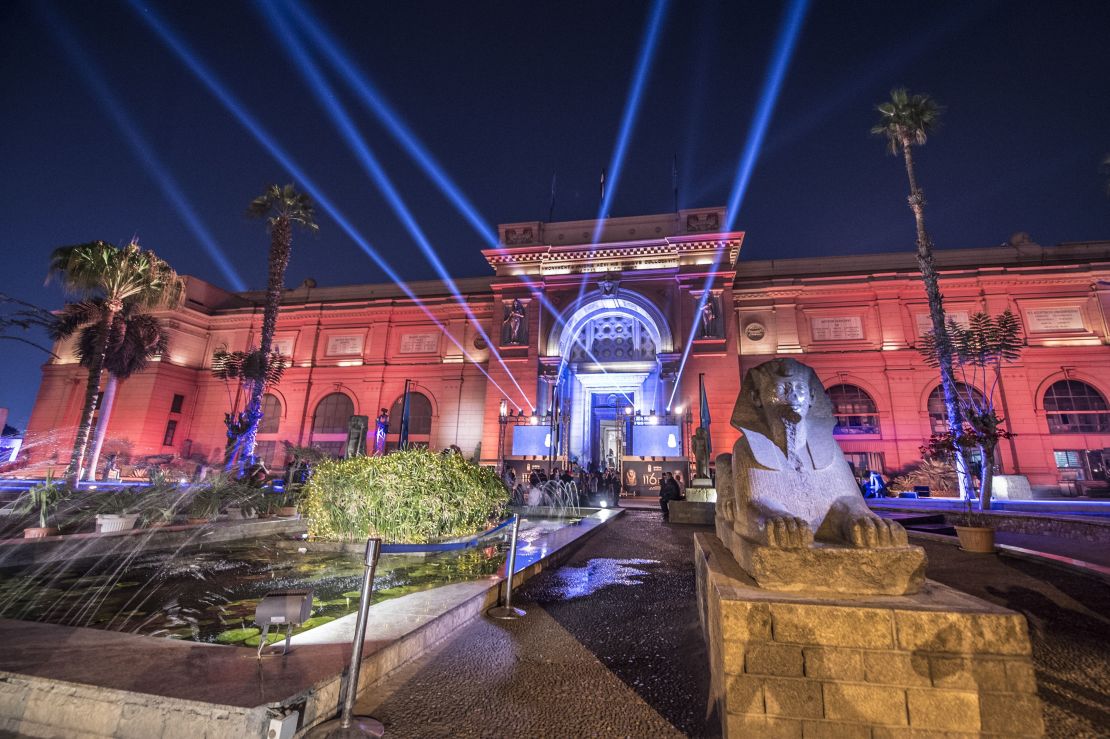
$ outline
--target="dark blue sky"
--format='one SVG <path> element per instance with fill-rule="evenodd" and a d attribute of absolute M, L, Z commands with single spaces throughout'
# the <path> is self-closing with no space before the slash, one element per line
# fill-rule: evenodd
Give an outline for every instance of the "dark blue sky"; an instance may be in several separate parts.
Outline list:
<path fill-rule="evenodd" d="M 939 248 L 998 244 L 1020 229 L 1041 243 L 1110 238 L 1110 203 L 1098 165 L 1110 151 L 1110 68 L 1106 55 L 1110 2 L 890 3 L 823 1 L 811 5 L 736 226 L 748 232 L 742 259 L 913 249 L 904 170 L 869 133 L 876 103 L 896 84 L 931 93 L 947 107 L 943 126 L 918 155 L 919 175 L 929 197 L 929 223 Z M 57 286 L 42 287 L 48 255 L 55 246 L 97 239 L 122 242 L 136 235 L 181 271 L 230 287 L 147 166 L 121 131 L 121 122 L 141 134 L 246 285 L 263 286 L 268 241 L 262 225 L 244 218 L 245 205 L 268 183 L 292 179 L 173 55 L 125 1 L 111 2 L 6 2 L 0 10 L 0 291 L 53 308 L 65 300 Z M 556 219 L 589 218 L 596 214 L 599 172 L 611 157 L 650 6 L 649 2 L 315 3 L 311 6 L 491 224 L 546 218 L 552 171 L 558 171 Z M 673 2 L 669 5 L 611 215 L 670 211 L 672 156 L 678 155 L 683 208 L 726 203 L 784 10 L 779 2 Z M 180 34 L 407 280 L 435 276 L 396 216 L 347 149 L 252 2 L 144 2 Z M 339 99 L 357 112 L 356 122 L 453 275 L 487 275 L 479 237 L 342 84 Z M 297 237 L 287 285 L 313 276 L 322 285 L 383 280 L 382 274 L 327 215 L 320 214 L 320 234 Z M 32 406 L 44 355 L 15 342 L 0 342 L 0 406 L 11 407 L 13 424 L 23 427 Z M 92 87 L 99 74 L 117 103 Z"/>

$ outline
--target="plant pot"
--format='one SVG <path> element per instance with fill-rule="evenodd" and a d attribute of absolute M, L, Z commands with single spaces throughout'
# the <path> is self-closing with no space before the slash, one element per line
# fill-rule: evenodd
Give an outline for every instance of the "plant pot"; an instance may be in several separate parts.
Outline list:
<path fill-rule="evenodd" d="M 297 517 L 297 508 L 294 506 L 283 506 L 278 509 L 277 514 L 280 517 Z"/>
<path fill-rule="evenodd" d="M 241 507 L 237 506 L 229 506 L 226 510 L 228 520 L 242 520 L 246 518 L 242 511 Z"/>
<path fill-rule="evenodd" d="M 96 529 L 98 533 L 106 533 L 130 530 L 134 528 L 139 517 L 139 514 L 98 514 L 96 517 Z"/>
<path fill-rule="evenodd" d="M 190 525 L 202 525 L 210 523 L 210 519 L 206 517 L 188 517 L 186 522 Z"/>
<path fill-rule="evenodd" d="M 44 528 L 40 527 L 30 527 L 24 529 L 24 538 L 29 539 L 44 538 L 56 535 L 59 533 L 57 528 L 49 527 Z"/>
<path fill-rule="evenodd" d="M 994 553 L 994 546 L 995 532 L 993 528 L 985 527 L 962 526 L 956 525 L 955 529 L 962 549 L 969 552 L 978 553 Z"/>

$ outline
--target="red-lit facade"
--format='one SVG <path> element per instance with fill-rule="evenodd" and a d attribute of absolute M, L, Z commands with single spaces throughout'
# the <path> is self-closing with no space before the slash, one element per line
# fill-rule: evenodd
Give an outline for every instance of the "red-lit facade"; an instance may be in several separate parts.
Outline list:
<path fill-rule="evenodd" d="M 284 378 L 268 397 L 258 452 L 276 466 L 283 464 L 282 441 L 340 451 L 349 417 L 398 408 L 407 379 L 413 390 L 410 440 L 440 449 L 452 445 L 490 465 L 513 452 L 513 425 L 502 421 L 502 412 L 538 415 L 537 425 L 553 428 L 546 413 L 555 410 L 558 454 L 601 464 L 615 442 L 633 451 L 619 420 L 624 413 L 638 424 L 674 424 L 679 439 L 660 455 L 685 456 L 690 431 L 698 422 L 698 378 L 705 374 L 714 451 L 730 449 L 738 433 L 727 424 L 744 369 L 774 356 L 792 356 L 813 366 L 831 393 L 842 422 L 841 445 L 855 461 L 893 474 L 915 462 L 936 421 L 930 398 L 939 380 L 914 349 L 927 310 L 913 252 L 765 261 L 740 258 L 744 233 L 723 233 L 723 209 L 700 209 L 656 216 L 607 219 L 593 244 L 594 221 L 500 225 L 500 247 L 483 252 L 494 275 L 456 281 L 481 331 L 440 282 L 412 283 L 422 307 L 393 285 L 300 287 L 286 291 L 274 345 L 291 359 Z M 1110 449 L 1110 331 L 1110 242 L 1042 246 L 1020 241 L 999 247 L 938 252 L 946 309 L 958 320 L 975 312 L 1013 310 L 1022 321 L 1027 344 L 1019 361 L 1003 369 L 997 406 L 1017 436 L 1002 445 L 1000 467 L 1048 488 L 1076 478 L 1105 478 L 1104 450 Z M 134 458 L 162 454 L 219 460 L 224 450 L 224 413 L 244 404 L 240 393 L 210 375 L 211 354 L 218 349 L 245 350 L 257 344 L 263 294 L 232 294 L 190 277 L 186 304 L 166 316 L 171 348 L 153 368 L 122 383 L 109 426 L 107 449 Z M 48 363 L 26 435 L 33 465 L 65 464 L 80 409 L 85 375 L 66 346 L 59 346 L 60 360 Z"/>

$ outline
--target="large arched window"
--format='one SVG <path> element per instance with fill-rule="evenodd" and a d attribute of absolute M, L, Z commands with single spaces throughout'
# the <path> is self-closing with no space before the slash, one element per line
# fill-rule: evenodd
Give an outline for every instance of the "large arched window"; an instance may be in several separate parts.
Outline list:
<path fill-rule="evenodd" d="M 430 442 L 430 438 L 432 419 L 432 407 L 429 399 L 422 393 L 409 391 L 409 426 L 408 431 L 409 443 L 427 446 Z M 404 395 L 402 395 L 393 404 L 390 411 L 389 429 L 392 445 L 398 444 L 403 414 Z"/>
<path fill-rule="evenodd" d="M 345 394 L 336 392 L 325 396 L 318 404 L 314 415 L 312 431 L 312 444 L 333 456 L 339 457 L 344 453 L 349 420 L 354 413 L 353 401 Z"/>
<path fill-rule="evenodd" d="M 850 384 L 839 384 L 828 388 L 827 392 L 833 405 L 833 412 L 837 422 L 833 433 L 846 435 L 853 434 L 879 434 L 879 424 L 876 405 L 872 398 L 860 387 Z"/>
<path fill-rule="evenodd" d="M 930 394 L 927 401 L 927 408 L 933 433 L 944 433 L 948 431 L 948 421 L 943 389 L 943 385 L 938 385 Z M 961 402 L 966 405 L 970 398 L 974 400 L 975 405 L 981 408 L 985 406 L 985 396 L 978 390 L 962 383 L 954 383 L 957 395 Z"/>
<path fill-rule="evenodd" d="M 266 393 L 262 399 L 262 410 L 263 416 L 258 429 L 258 434 L 269 434 L 278 433 L 280 424 L 280 419 L 282 411 L 282 406 L 280 401 L 274 394 Z"/>
<path fill-rule="evenodd" d="M 1043 403 L 1047 418 L 1050 433 L 1110 433 L 1110 407 L 1100 392 L 1088 384 L 1077 380 L 1062 380 L 1051 385 L 1045 393 Z"/>
<path fill-rule="evenodd" d="M 277 435 L 279 431 L 282 409 L 281 401 L 274 394 L 268 393 L 262 397 L 262 410 L 263 416 L 258 429 L 255 450 L 255 454 L 271 469 L 279 466 L 278 453 L 278 440 Z"/>

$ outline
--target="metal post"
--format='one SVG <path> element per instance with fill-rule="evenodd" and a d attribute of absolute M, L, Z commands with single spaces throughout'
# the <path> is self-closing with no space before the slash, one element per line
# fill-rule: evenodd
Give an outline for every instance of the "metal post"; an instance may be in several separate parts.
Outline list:
<path fill-rule="evenodd" d="M 381 549 L 381 538 L 370 538 L 367 543 L 365 559 L 366 567 L 356 621 L 354 639 L 352 645 L 351 657 L 340 716 L 316 726 L 308 734 L 309 739 L 339 739 L 369 737 L 383 737 L 385 728 L 382 723 L 370 717 L 352 715 L 357 697 L 360 668 L 374 576 Z"/>
<path fill-rule="evenodd" d="M 523 617 L 527 613 L 522 609 L 513 607 L 512 602 L 513 581 L 515 573 L 515 560 L 520 518 L 519 514 L 514 514 L 514 518 L 511 539 L 506 568 L 506 592 L 504 605 L 492 607 L 486 613 L 493 618 L 510 620 Z"/>

